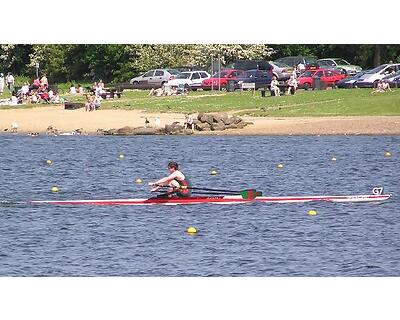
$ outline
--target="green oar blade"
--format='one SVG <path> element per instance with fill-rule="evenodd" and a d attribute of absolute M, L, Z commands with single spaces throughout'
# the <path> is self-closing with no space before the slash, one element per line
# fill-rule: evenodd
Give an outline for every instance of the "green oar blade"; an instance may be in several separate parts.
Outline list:
<path fill-rule="evenodd" d="M 254 199 L 258 196 L 262 196 L 262 192 L 258 191 L 255 189 L 248 189 L 240 192 L 240 196 L 241 195 L 243 199 L 250 200 Z"/>

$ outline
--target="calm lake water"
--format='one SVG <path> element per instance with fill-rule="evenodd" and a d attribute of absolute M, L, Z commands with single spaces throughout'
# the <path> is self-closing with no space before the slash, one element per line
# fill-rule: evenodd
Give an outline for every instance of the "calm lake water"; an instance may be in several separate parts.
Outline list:
<path fill-rule="evenodd" d="M 400 176 L 400 136 L 378 136 L 214 137 L 137 136 L 133 137 L 76 136 L 36 137 L 0 135 L 0 276 L 400 276 L 400 217 L 398 196 Z M 29 200 L 133 198 L 150 196 L 146 183 L 167 174 L 166 166 L 169 160 L 178 160 L 184 173 L 190 176 L 193 186 L 210 188 L 237 189 L 256 188 L 268 195 L 314 195 L 369 194 L 374 186 L 383 186 L 386 193 L 393 193 L 391 200 L 378 204 L 335 204 L 331 203 L 216 205 L 206 204 L 187 206 L 33 206 L 22 203 Z M 198 232 L 194 237 L 184 232 L 189 226 L 195 226 Z M 52 185 L 60 188 L 58 193 L 50 193 Z M 137 176 L 145 181 L 141 186 L 135 183 Z M 306 213 L 312 209 L 318 211 L 315 217 Z M 392 152 L 392 157 L 384 157 L 385 150 Z M 54 161 L 52 166 L 44 164 L 47 159 Z M 214 167 L 218 175 L 209 175 Z M 118 159 L 121 153 L 126 157 L 122 160 Z M 279 163 L 285 166 L 281 169 L 276 168 Z"/>

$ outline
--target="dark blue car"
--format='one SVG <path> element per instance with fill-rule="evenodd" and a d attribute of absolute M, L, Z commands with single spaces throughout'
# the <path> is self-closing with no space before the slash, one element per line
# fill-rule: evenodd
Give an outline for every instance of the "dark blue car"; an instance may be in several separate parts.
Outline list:
<path fill-rule="evenodd" d="M 253 70 L 248 70 L 243 73 L 243 75 L 239 76 L 235 81 L 235 89 L 240 89 L 242 83 L 255 83 L 255 87 L 256 91 L 257 89 L 265 87 L 271 83 L 272 77 L 266 72 L 261 70 L 257 70 L 255 69 Z"/>
<path fill-rule="evenodd" d="M 396 88 L 400 87 L 400 76 L 395 77 L 388 80 L 385 80 L 388 82 L 391 87 L 396 87 Z"/>
<path fill-rule="evenodd" d="M 354 88 L 355 86 L 356 81 L 367 72 L 370 70 L 364 70 L 360 72 L 353 76 L 345 78 L 336 82 L 336 86 L 339 88 Z"/>

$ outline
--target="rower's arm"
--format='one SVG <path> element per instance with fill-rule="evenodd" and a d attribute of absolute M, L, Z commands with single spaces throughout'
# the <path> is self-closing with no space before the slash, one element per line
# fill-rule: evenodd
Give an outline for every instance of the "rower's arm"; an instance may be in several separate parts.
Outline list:
<path fill-rule="evenodd" d="M 173 173 L 166 177 L 160 179 L 153 184 L 162 184 L 160 185 L 167 183 L 168 183 L 177 177 L 177 172 L 173 172 Z"/>

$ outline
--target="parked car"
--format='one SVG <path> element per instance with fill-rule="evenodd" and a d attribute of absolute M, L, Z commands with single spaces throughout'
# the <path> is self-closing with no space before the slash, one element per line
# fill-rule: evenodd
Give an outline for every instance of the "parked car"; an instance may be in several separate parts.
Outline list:
<path fill-rule="evenodd" d="M 341 73 L 337 70 L 329 69 L 319 69 L 315 70 L 310 70 L 306 71 L 298 77 L 298 88 L 302 88 L 306 90 L 313 87 L 315 78 L 319 78 L 321 82 L 328 86 L 331 85 L 335 85 L 339 81 L 345 77 L 345 75 Z"/>
<path fill-rule="evenodd" d="M 339 88 L 354 88 L 355 86 L 355 82 L 363 75 L 370 70 L 364 70 L 351 77 L 348 77 L 338 81 L 335 85 Z"/>
<path fill-rule="evenodd" d="M 220 72 L 221 73 L 216 73 L 210 78 L 203 80 L 202 83 L 201 87 L 205 90 L 209 90 L 213 88 L 217 90 L 219 86 L 222 88 L 226 88 L 228 79 L 229 80 L 237 80 L 237 77 L 241 76 L 244 72 L 243 70 L 231 69 L 225 69 Z"/>
<path fill-rule="evenodd" d="M 400 70 L 398 71 L 393 73 L 393 72 L 387 75 L 382 78 L 383 80 L 390 81 L 400 76 Z"/>
<path fill-rule="evenodd" d="M 339 81 L 345 78 L 347 76 L 338 70 L 332 69 L 320 69 L 315 72 L 315 73 L 312 78 L 313 78 L 313 83 L 317 77 L 320 81 L 327 86 L 332 86 L 336 84 Z"/>
<path fill-rule="evenodd" d="M 204 71 L 190 71 L 186 72 L 183 72 L 177 75 L 176 78 L 168 81 L 167 84 L 173 86 L 184 85 L 185 89 L 187 90 L 189 89 L 194 91 L 200 88 L 203 80 L 210 78 L 211 75 L 208 72 Z"/>
<path fill-rule="evenodd" d="M 161 87 L 170 80 L 174 79 L 180 72 L 174 69 L 153 69 L 155 70 L 150 70 L 143 74 L 130 80 L 131 84 L 138 88 L 143 88 L 147 89 L 154 88 L 159 88 Z"/>
<path fill-rule="evenodd" d="M 233 69 L 242 70 L 246 71 L 247 70 L 254 70 L 254 69 L 266 71 L 268 72 L 272 75 L 273 66 L 266 60 L 236 60 L 233 64 Z"/>
<path fill-rule="evenodd" d="M 278 80 L 288 80 L 292 74 L 293 70 L 293 66 L 290 66 L 281 62 L 268 61 L 273 66 L 272 73 L 272 74 L 276 76 Z"/>
<path fill-rule="evenodd" d="M 361 66 L 355 65 L 351 65 L 350 63 L 343 59 L 339 58 L 325 58 L 323 59 L 318 59 L 317 62 L 320 68 L 330 68 L 341 69 L 345 70 L 346 74 L 349 75 L 354 75 L 362 70 Z"/>
<path fill-rule="evenodd" d="M 303 73 L 297 78 L 298 84 L 298 88 L 307 90 L 312 87 L 313 81 L 312 77 L 316 72 L 318 70 L 308 70 Z"/>
<path fill-rule="evenodd" d="M 267 72 L 255 69 L 253 70 L 248 70 L 243 73 L 236 78 L 235 83 L 235 89 L 240 89 L 242 83 L 255 83 L 255 89 L 258 89 L 264 87 L 269 84 L 271 83 L 272 78 Z"/>
<path fill-rule="evenodd" d="M 275 62 L 280 62 L 290 66 L 296 66 L 301 63 L 305 65 L 305 70 L 315 70 L 319 68 L 319 66 L 315 57 L 309 56 L 289 56 L 287 57 L 283 57 L 275 60 Z"/>
<path fill-rule="evenodd" d="M 400 76 L 396 76 L 398 77 L 391 78 L 387 80 L 386 80 L 389 84 L 392 87 L 396 87 L 396 88 L 400 87 Z"/>
<path fill-rule="evenodd" d="M 400 64 L 398 63 L 396 64 L 385 64 L 375 67 L 377 68 L 372 69 L 359 78 L 355 83 L 355 86 L 360 87 L 360 88 L 367 87 L 371 88 L 376 86 L 379 80 L 380 80 L 386 76 L 396 72 L 400 70 Z"/>

